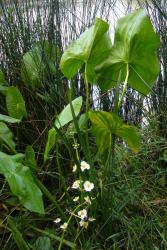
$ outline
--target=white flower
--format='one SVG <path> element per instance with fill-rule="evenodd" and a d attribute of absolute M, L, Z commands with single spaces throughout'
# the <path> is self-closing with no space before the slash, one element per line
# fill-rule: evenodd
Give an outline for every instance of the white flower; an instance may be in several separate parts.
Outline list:
<path fill-rule="evenodd" d="M 96 219 L 92 217 L 91 216 L 88 220 L 91 222 L 95 221 Z"/>
<path fill-rule="evenodd" d="M 76 172 L 77 168 L 77 166 L 76 163 L 73 167 L 73 168 L 72 172 Z"/>
<path fill-rule="evenodd" d="M 64 222 L 66 223 L 64 223 L 59 227 L 63 230 L 66 230 L 68 225 L 68 223 Z"/>
<path fill-rule="evenodd" d="M 87 197 L 84 197 L 84 200 L 89 204 L 91 204 L 91 201 L 89 196 L 85 196 Z"/>
<path fill-rule="evenodd" d="M 90 192 L 93 188 L 94 190 L 94 183 L 87 181 L 85 181 L 83 185 L 84 186 L 84 190 L 88 192 Z"/>
<path fill-rule="evenodd" d="M 73 199 L 74 203 L 75 202 L 79 200 L 79 196 L 78 196 L 74 198 Z"/>
<path fill-rule="evenodd" d="M 90 168 L 90 166 L 87 162 L 83 161 L 81 163 L 81 170 L 82 172 L 86 170 L 86 169 L 89 170 Z"/>
<path fill-rule="evenodd" d="M 88 225 L 88 222 L 87 221 L 81 220 L 79 223 L 81 227 L 83 227 L 87 229 Z"/>
<path fill-rule="evenodd" d="M 55 222 L 56 224 L 60 222 L 61 220 L 62 219 L 58 218 L 54 220 L 54 224 Z"/>
<path fill-rule="evenodd" d="M 78 216 L 83 220 L 85 218 L 87 218 L 87 210 L 85 209 L 78 211 Z"/>
<path fill-rule="evenodd" d="M 79 189 L 80 187 L 80 185 L 81 181 L 79 180 L 77 180 L 73 183 L 72 188 L 75 189 Z"/>

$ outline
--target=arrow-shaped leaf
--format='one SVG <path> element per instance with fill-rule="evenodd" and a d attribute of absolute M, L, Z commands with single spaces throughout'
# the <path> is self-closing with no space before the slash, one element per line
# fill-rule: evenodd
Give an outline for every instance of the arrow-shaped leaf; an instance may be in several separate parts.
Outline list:
<path fill-rule="evenodd" d="M 96 76 L 94 71 L 95 65 L 99 64 L 108 54 L 108 52 L 111 47 L 112 46 L 111 41 L 107 33 L 109 27 L 108 23 L 98 18 L 95 20 L 95 24 L 85 31 L 80 37 L 80 38 L 75 41 L 73 41 L 65 51 L 61 59 L 60 66 L 61 69 L 64 75 L 69 79 L 73 77 L 77 72 L 85 63 L 86 69 L 85 73 L 86 71 L 87 78 L 89 82 L 96 82 Z"/>
<path fill-rule="evenodd" d="M 114 44 L 109 54 L 109 56 L 96 67 L 96 71 L 98 82 L 102 90 L 107 90 L 115 86 L 118 80 L 120 70 L 121 72 L 121 82 L 125 80 L 126 74 L 127 65 L 128 65 L 129 71 L 128 83 L 131 87 L 140 92 L 146 95 L 150 92 L 150 90 L 155 82 L 159 72 L 159 63 L 157 55 L 157 50 L 160 43 L 159 38 L 156 34 L 149 18 L 146 14 L 144 10 L 140 9 L 118 20 L 116 29 L 115 34 Z"/>
<path fill-rule="evenodd" d="M 111 113 L 103 111 L 90 111 L 89 113 L 89 117 L 93 125 L 92 130 L 96 138 L 97 145 L 99 146 L 99 150 L 98 150 L 100 154 L 102 153 L 111 146 L 112 135 L 114 134 L 115 135 L 122 138 L 134 152 L 138 152 L 140 148 L 140 137 L 135 128 L 135 127 L 125 124 L 121 118 L 114 113 Z"/>
<path fill-rule="evenodd" d="M 31 211 L 40 213 L 44 213 L 44 210 L 42 198 L 42 194 L 40 190 L 36 184 L 32 176 L 31 172 L 29 168 L 23 165 L 18 161 L 16 161 L 13 157 L 6 154 L 2 152 L 0 152 L 0 173 L 4 175 L 8 183 L 13 194 L 17 196 L 20 201 L 25 207 Z"/>

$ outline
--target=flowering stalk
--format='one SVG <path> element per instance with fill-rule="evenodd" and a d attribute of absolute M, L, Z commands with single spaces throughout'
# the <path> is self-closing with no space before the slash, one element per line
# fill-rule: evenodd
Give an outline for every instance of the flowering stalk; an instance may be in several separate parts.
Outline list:
<path fill-rule="evenodd" d="M 74 110 L 72 103 L 72 81 L 71 79 L 70 84 L 69 100 L 69 102 L 70 106 L 72 115 L 73 116 L 73 120 L 75 128 L 76 129 L 80 144 L 85 156 L 88 158 L 88 153 L 87 146 L 85 146 L 85 142 L 81 133 L 80 130 L 77 119 L 76 118 Z M 75 159 L 74 161 L 79 169 L 79 160 L 75 155 Z"/>
<path fill-rule="evenodd" d="M 77 211 L 80 206 L 82 206 L 82 204 L 79 204 L 74 210 L 71 214 L 67 222 L 64 223 L 67 223 L 67 227 L 65 228 L 67 228 L 72 218 L 73 214 Z M 64 239 L 65 230 L 63 230 L 63 231 L 60 242 L 58 249 L 59 250 L 63 249 L 62 248 L 62 246 Z"/>

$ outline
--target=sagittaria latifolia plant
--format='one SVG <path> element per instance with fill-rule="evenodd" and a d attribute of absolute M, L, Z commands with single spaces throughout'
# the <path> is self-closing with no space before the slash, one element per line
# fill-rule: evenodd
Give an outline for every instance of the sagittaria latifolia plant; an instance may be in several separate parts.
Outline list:
<path fill-rule="evenodd" d="M 48 158 L 51 150 L 58 142 L 57 138 L 61 137 L 65 145 L 68 149 L 74 163 L 75 168 L 80 169 L 81 158 L 78 151 L 73 150 L 67 137 L 63 135 L 64 130 L 60 129 L 72 121 L 74 124 L 75 132 L 78 136 L 79 143 L 85 159 L 91 166 L 89 172 L 90 183 L 93 185 L 94 168 L 92 166 L 94 156 L 89 147 L 89 131 L 95 135 L 97 147 L 97 154 L 103 160 L 104 170 L 104 175 L 102 178 L 105 182 L 105 184 L 109 184 L 110 178 L 114 164 L 114 154 L 115 138 L 119 137 L 126 142 L 129 147 L 136 153 L 140 150 L 140 136 L 135 127 L 125 123 L 119 115 L 119 110 L 128 85 L 142 94 L 147 96 L 154 84 L 158 75 L 160 66 L 157 56 L 157 51 L 160 41 L 154 30 L 150 20 L 144 10 L 140 9 L 120 19 L 119 20 L 115 32 L 114 44 L 112 44 L 109 33 L 109 24 L 98 18 L 95 20 L 95 24 L 88 29 L 80 36 L 78 40 L 72 42 L 67 48 L 62 56 L 60 63 L 60 67 L 65 77 L 69 79 L 70 85 L 70 102 L 56 118 L 52 128 L 50 129 L 44 155 L 44 163 Z M 95 84 L 105 91 L 115 88 L 115 103 L 112 112 L 99 111 L 89 110 L 89 84 Z M 73 78 L 79 71 L 84 75 L 86 94 L 86 112 L 77 119 L 80 113 L 83 101 L 81 96 L 73 100 L 72 99 Z M 73 185 L 83 189 L 79 184 L 81 180 L 79 178 Z M 62 178 L 65 190 L 66 181 Z M 123 90 L 119 87 L 123 83 Z M 106 210 L 107 217 L 110 210 Z M 108 202 L 108 197 L 106 202 L 111 205 L 112 203 Z M 82 172 L 78 174 L 82 177 Z M 89 124 L 89 119 L 92 125 Z M 109 198 L 109 191 L 107 195 Z"/>
<path fill-rule="evenodd" d="M 44 162 L 48 159 L 51 150 L 57 142 L 57 138 L 61 136 L 71 155 L 73 160 L 79 169 L 81 160 L 71 147 L 66 137 L 62 133 L 61 128 L 69 123 L 73 121 L 79 141 L 80 147 L 84 155 L 85 160 L 92 166 L 94 156 L 90 149 L 89 141 L 89 132 L 93 133 L 96 139 L 97 149 L 97 156 L 101 158 L 102 164 L 104 166 L 102 176 L 101 194 L 107 202 L 111 207 L 112 202 L 108 202 L 108 198 L 105 199 L 105 193 L 111 197 L 113 192 L 109 187 L 106 193 L 104 187 L 109 186 L 112 175 L 112 170 L 115 164 L 114 158 L 116 138 L 120 138 L 125 141 L 130 148 L 136 153 L 140 150 L 140 136 L 135 127 L 127 124 L 123 122 L 122 118 L 118 115 L 124 95 L 128 85 L 142 94 L 147 96 L 154 84 L 158 75 L 160 66 L 157 55 L 157 51 L 160 41 L 154 30 L 151 22 L 144 10 L 140 9 L 120 19 L 119 19 L 116 27 L 115 34 L 114 43 L 112 44 L 109 33 L 109 24 L 98 18 L 95 20 L 95 24 L 85 31 L 77 40 L 72 42 L 67 48 L 61 58 L 60 67 L 64 75 L 70 80 L 71 88 L 70 102 L 65 108 L 57 117 L 52 128 L 50 129 L 44 155 Z M 99 111 L 89 110 L 89 84 L 95 84 L 105 91 L 115 88 L 115 100 L 112 112 Z M 72 101 L 73 77 L 80 71 L 84 75 L 86 95 L 86 112 L 79 117 L 78 121 L 76 116 L 79 116 L 82 105 L 82 96 L 78 97 Z M 90 181 L 94 180 L 94 168 L 91 168 L 90 175 Z M 62 176 L 65 191 L 66 190 L 65 181 Z M 123 90 L 119 87 L 123 83 Z M 89 119 L 92 124 L 90 128 Z"/>
<path fill-rule="evenodd" d="M 135 127 L 125 124 L 118 115 L 119 110 L 125 93 L 126 93 L 127 84 L 134 89 L 144 95 L 148 95 L 155 82 L 160 68 L 157 55 L 157 51 L 160 42 L 158 37 L 153 28 L 151 21 L 142 8 L 118 20 L 115 32 L 114 44 L 112 44 L 108 30 L 109 28 L 109 24 L 101 19 L 97 18 L 94 25 L 88 29 L 81 35 L 79 39 L 71 43 L 62 56 L 60 66 L 63 73 L 66 77 L 71 80 L 80 69 L 84 74 L 86 89 L 86 116 L 92 121 L 92 131 L 95 135 L 98 148 L 100 154 L 107 150 L 110 154 L 113 143 L 113 138 L 116 136 L 120 137 L 127 142 L 130 148 L 136 152 L 140 149 L 140 137 L 135 128 Z M 114 87 L 116 91 L 115 97 L 116 99 L 114 109 L 112 113 L 103 111 L 88 111 L 88 84 L 96 84 L 103 90 L 107 91 Z M 120 84 L 123 84 L 123 90 L 120 94 Z"/>
<path fill-rule="evenodd" d="M 140 137 L 135 127 L 124 123 L 118 115 L 121 104 L 128 85 L 143 95 L 147 95 L 150 91 L 154 84 L 158 75 L 160 67 L 157 55 L 157 51 L 160 42 L 158 37 L 153 28 L 151 21 L 142 8 L 118 20 L 115 32 L 114 44 L 112 44 L 109 33 L 109 24 L 98 18 L 95 20 L 95 24 L 85 31 L 77 40 L 72 42 L 67 48 L 62 56 L 60 63 L 60 67 L 64 75 L 70 80 L 72 90 L 73 78 L 79 70 L 84 74 L 86 94 L 86 113 L 80 117 L 78 124 L 75 116 L 79 115 L 82 104 L 82 96 L 72 101 L 70 98 L 70 103 L 61 113 L 57 118 L 53 127 L 49 132 L 48 139 L 45 151 L 44 160 L 46 161 L 50 151 L 54 146 L 56 139 L 56 134 L 60 128 L 73 120 L 75 125 L 83 152 L 88 155 L 87 160 L 91 162 L 91 153 L 86 150 L 84 146 L 86 142 L 86 149 L 89 149 L 88 131 L 88 119 L 90 119 L 92 126 L 90 130 L 95 136 L 99 155 L 105 154 L 105 163 L 107 171 L 111 169 L 111 158 L 113 158 L 113 150 L 115 142 L 115 137 L 119 137 L 125 141 L 134 152 L 138 152 L 140 148 Z M 115 104 L 112 112 L 98 111 L 89 110 L 89 84 L 95 84 L 105 91 L 115 87 Z M 85 122 L 86 126 L 85 139 L 80 134 L 80 120 Z M 122 93 L 119 85 L 123 84 L 123 88 Z"/>

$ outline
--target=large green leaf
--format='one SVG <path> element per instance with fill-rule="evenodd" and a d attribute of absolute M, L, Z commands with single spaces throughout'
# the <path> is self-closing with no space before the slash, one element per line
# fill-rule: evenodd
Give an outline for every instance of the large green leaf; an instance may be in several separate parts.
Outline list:
<path fill-rule="evenodd" d="M 44 210 L 42 198 L 42 194 L 40 190 L 36 184 L 32 176 L 30 169 L 19 162 L 15 160 L 10 156 L 2 152 L 0 152 L 0 173 L 4 175 L 8 183 L 13 194 L 17 196 L 20 201 L 25 207 L 31 211 L 40 213 L 44 213 Z"/>
<path fill-rule="evenodd" d="M 98 18 L 97 18 L 94 25 L 92 26 L 83 33 L 80 37 L 80 38 L 75 41 L 73 41 L 65 51 L 61 59 L 60 66 L 61 69 L 64 75 L 68 78 L 72 78 L 83 65 L 86 64 L 86 72 L 87 78 L 89 82 L 93 82 L 96 81 L 96 76 L 94 71 L 95 65 L 100 63 L 105 58 L 108 53 L 108 52 L 111 47 L 112 46 L 111 41 L 107 33 L 109 26 L 106 22 Z"/>
<path fill-rule="evenodd" d="M 35 43 L 33 47 L 28 52 L 24 54 L 21 69 L 21 76 L 24 83 L 33 87 L 40 87 L 45 79 L 48 79 L 51 75 L 55 75 L 56 74 L 56 70 L 55 63 L 58 63 L 60 59 L 60 51 L 55 44 L 51 44 L 47 41 L 42 41 L 44 42 L 39 42 Z"/>
<path fill-rule="evenodd" d="M 129 72 L 128 83 L 131 87 L 140 92 L 144 94 L 148 94 L 151 88 L 155 82 L 159 72 L 159 64 L 157 55 L 157 51 L 160 42 L 158 37 L 154 31 L 153 27 L 149 18 L 146 14 L 144 10 L 140 9 L 122 18 L 118 21 L 115 33 L 114 45 L 111 50 L 107 59 L 101 62 L 96 68 L 96 72 L 98 80 L 98 83 L 103 90 L 107 90 L 111 88 L 116 85 L 118 78 L 120 70 L 121 72 L 121 81 L 125 81 L 126 71 L 127 66 L 128 64 Z"/>
<path fill-rule="evenodd" d="M 27 117 L 27 113 L 25 105 L 25 102 L 22 96 L 22 95 L 17 87 L 11 86 L 13 87 L 9 87 L 6 94 L 6 104 L 9 115 L 17 119 L 22 119 L 23 117 Z"/>
<path fill-rule="evenodd" d="M 56 127 L 58 128 L 62 127 L 68 123 L 73 120 L 73 117 L 70 105 L 69 103 L 58 116 L 56 119 L 55 124 Z M 82 104 L 82 96 L 81 96 L 77 98 L 72 101 L 72 104 L 74 111 L 76 117 L 80 112 Z"/>
<path fill-rule="evenodd" d="M 92 130 L 96 137 L 96 142 L 99 147 L 98 151 L 100 154 L 107 150 L 111 147 L 112 137 L 113 134 L 117 136 L 122 138 L 134 152 L 138 152 L 140 148 L 140 137 L 135 128 L 135 127 L 123 123 L 122 119 L 114 113 L 111 113 L 103 111 L 89 111 L 89 117 L 93 125 Z"/>
<path fill-rule="evenodd" d="M 73 117 L 71 109 L 70 104 L 68 104 L 57 117 L 54 124 L 58 129 L 64 126 L 73 120 Z M 45 149 L 44 156 L 44 162 L 48 159 L 50 152 L 53 148 L 55 144 L 56 140 L 57 133 L 54 127 L 50 129 L 48 133 L 48 137 Z M 72 101 L 72 105 L 74 110 L 75 116 L 79 116 L 78 115 L 80 112 L 82 105 L 82 97 L 80 96 Z"/>
<path fill-rule="evenodd" d="M 0 123 L 0 140 L 1 140 L 13 151 L 14 151 L 15 145 L 15 143 L 13 139 L 13 135 L 12 133 L 5 123 L 1 122 Z"/>

